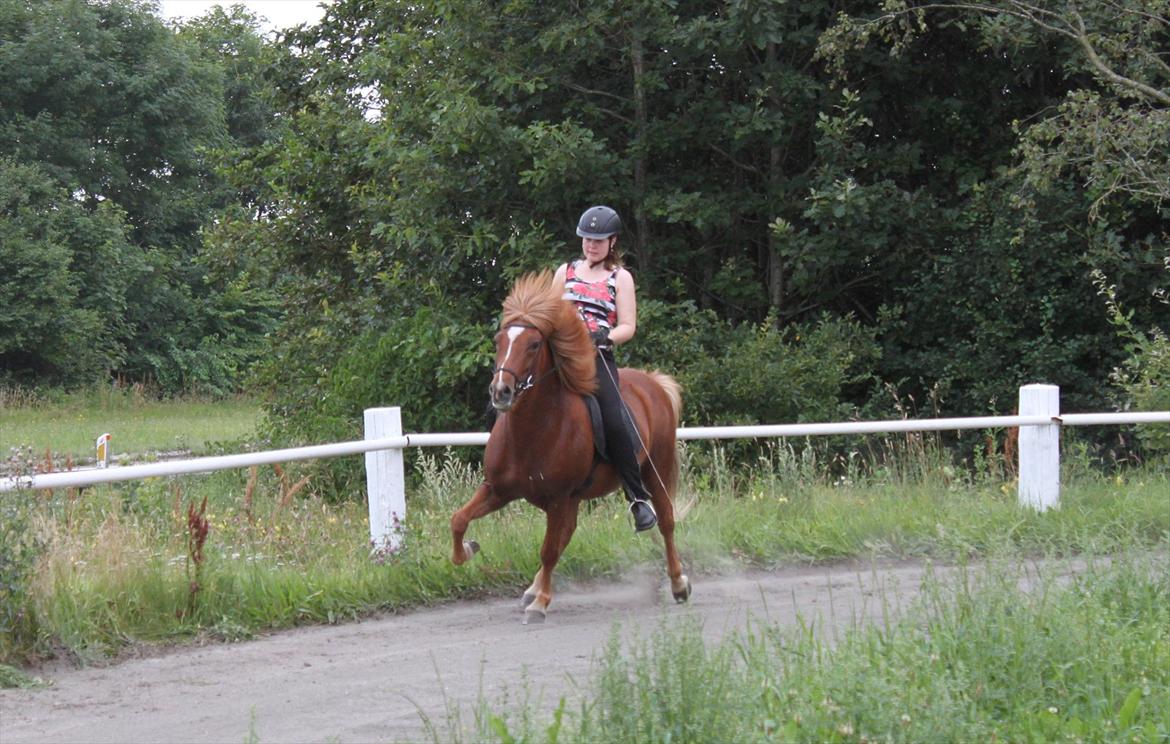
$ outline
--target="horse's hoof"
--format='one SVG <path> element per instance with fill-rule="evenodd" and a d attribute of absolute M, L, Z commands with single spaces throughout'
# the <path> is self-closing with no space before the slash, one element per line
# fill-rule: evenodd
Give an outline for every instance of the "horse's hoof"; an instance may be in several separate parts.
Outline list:
<path fill-rule="evenodd" d="M 677 603 L 683 603 L 687 602 L 691 594 L 692 590 L 691 584 L 688 577 L 684 575 L 681 578 L 686 586 L 680 591 L 672 591 L 673 596 Z"/>
<path fill-rule="evenodd" d="M 525 610 L 524 618 L 522 624 L 526 625 L 531 624 L 544 624 L 546 617 L 546 611 L 541 609 L 533 608 L 529 608 Z"/>
<path fill-rule="evenodd" d="M 469 541 L 465 541 L 463 545 L 465 553 L 468 559 L 469 559 L 480 551 L 480 545 L 474 539 Z"/>

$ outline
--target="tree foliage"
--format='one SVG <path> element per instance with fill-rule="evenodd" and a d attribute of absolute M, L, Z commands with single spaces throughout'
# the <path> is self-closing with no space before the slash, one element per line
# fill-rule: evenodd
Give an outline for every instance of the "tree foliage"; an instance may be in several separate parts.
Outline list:
<path fill-rule="evenodd" d="M 517 273 L 564 260 L 575 252 L 572 221 L 588 203 L 609 202 L 627 219 L 622 244 L 648 308 L 670 308 L 660 320 L 668 337 L 686 329 L 718 339 L 712 345 L 656 342 L 652 325 L 644 323 L 631 360 L 664 366 L 692 382 L 691 421 L 802 415 L 768 406 L 762 389 L 744 397 L 700 371 L 711 359 L 732 364 L 738 355 L 769 365 L 747 338 L 764 324 L 776 328 L 779 357 L 800 358 L 793 340 L 826 312 L 881 339 L 881 355 L 869 354 L 860 333 L 844 333 L 853 371 L 838 377 L 833 393 L 856 407 L 870 403 L 864 379 L 893 383 L 908 395 L 946 389 L 945 410 L 960 413 L 1009 407 L 1020 383 L 1059 381 L 1074 406 L 1101 403 L 1101 379 L 1124 354 L 1104 311 L 1085 312 L 1096 296 L 1088 271 L 1104 266 L 1123 273 L 1131 298 L 1158 239 L 1156 212 L 1128 192 L 1106 219 L 1087 219 L 1102 193 L 1058 179 L 1075 162 L 1067 157 L 1043 189 L 1039 170 L 1015 167 L 1028 146 L 1042 145 L 1040 116 L 1072 101 L 1090 77 L 1072 38 L 1052 43 L 1023 17 L 955 19 L 928 29 L 908 5 L 853 5 L 876 20 L 850 26 L 831 4 L 687 3 L 505 4 L 450 0 L 430 3 L 336 3 L 320 25 L 292 33 L 274 78 L 286 129 L 238 170 L 239 181 L 265 184 L 266 215 L 234 226 L 286 273 L 289 318 L 267 380 L 291 402 L 284 412 L 296 416 L 338 392 L 334 360 L 386 348 L 383 335 L 427 306 L 453 307 L 445 332 L 464 338 L 491 318 Z M 886 29 L 899 54 L 846 41 L 842 28 Z M 392 344 L 408 368 L 405 346 L 439 345 L 441 329 L 415 326 L 409 341 Z M 476 385 L 453 385 L 464 394 L 459 425 L 478 420 Z M 1098 57 L 1127 75 L 1137 70 L 1103 41 Z M 386 374 L 388 399 L 410 399 L 407 381 Z M 1143 314 L 1159 312 L 1139 299 Z"/>
<path fill-rule="evenodd" d="M 1066 48 L 1059 59 L 1070 77 L 1086 74 L 1094 78 L 1096 85 L 1075 87 L 1053 113 L 1026 127 L 1020 149 L 1026 171 L 1034 182 L 1043 187 L 1064 172 L 1079 175 L 1098 203 L 1117 193 L 1161 206 L 1170 196 L 1170 158 L 1164 145 L 1170 133 L 1170 71 L 1164 52 L 1170 42 L 1170 4 L 1163 0 L 1075 0 L 1071 2 L 1004 0 L 993 2 L 912 2 L 893 0 L 884 4 L 882 13 L 863 20 L 844 15 L 822 40 L 821 54 L 836 62 L 839 72 L 848 49 L 877 35 L 893 45 L 895 52 L 928 29 L 928 19 L 943 27 L 952 25 L 977 31 L 987 48 L 1006 54 L 1031 46 L 1059 43 Z"/>
<path fill-rule="evenodd" d="M 240 60 L 259 59 L 261 42 L 252 23 L 238 13 L 216 26 L 210 19 L 186 36 L 174 33 L 154 15 L 154 4 L 140 1 L 2 0 L 0 7 L 0 152 L 17 170 L 11 174 L 37 173 L 35 180 L 14 182 L 13 196 L 29 205 L 9 227 L 30 240 L 19 243 L 23 255 L 46 251 L 38 260 L 76 277 L 38 286 L 42 300 L 14 296 L 12 335 L 24 338 L 19 349 L 6 355 L 4 368 L 13 376 L 69 386 L 115 375 L 156 383 L 167 392 L 189 389 L 231 390 L 239 384 L 243 366 L 258 353 L 258 339 L 272 324 L 271 298 L 252 298 L 227 281 L 212 282 L 202 261 L 202 229 L 216 211 L 237 198 L 214 172 L 214 154 L 236 142 L 253 145 L 262 140 L 273 114 L 268 109 L 246 110 L 240 87 L 260 81 L 259 67 L 241 68 Z M 29 209 L 56 225 L 69 216 L 76 224 L 66 240 L 51 231 L 32 237 Z M 228 39 L 246 51 L 225 50 Z M 238 63 L 229 70 L 222 61 L 229 57 Z"/>
<path fill-rule="evenodd" d="M 46 378 L 97 381 L 125 356 L 123 314 L 130 287 L 147 270 L 132 247 L 122 212 L 109 203 L 90 212 L 35 165 L 22 165 L 0 157 L 0 366 L 14 381 L 28 383 Z"/>
<path fill-rule="evenodd" d="M 940 366 L 926 348 L 939 316 L 915 324 L 913 310 L 899 301 L 886 306 L 892 320 L 884 343 L 887 353 L 900 348 L 905 375 L 918 363 L 935 373 L 948 368 L 966 371 L 957 379 L 943 370 L 938 381 L 960 383 L 959 389 L 977 392 L 970 404 L 989 399 L 989 387 L 1008 391 L 1008 380 L 1046 377 L 1069 390 L 1073 406 L 1098 406 L 1103 374 L 1113 364 L 1146 369 L 1152 347 L 1132 344 L 1133 328 L 1118 336 L 1115 313 L 1095 296 L 1096 277 L 1110 277 L 1138 327 L 1151 328 L 1148 338 L 1162 338 L 1170 321 L 1162 301 L 1167 288 L 1161 267 L 1170 253 L 1166 222 L 1170 180 L 1170 72 L 1164 52 L 1170 39 L 1170 6 L 1163 0 L 1060 1 L 928 2 L 889 0 L 876 12 L 840 16 L 821 38 L 819 53 L 842 81 L 857 77 L 850 64 L 862 50 L 884 47 L 898 60 L 914 53 L 926 39 L 959 31 L 978 40 L 980 54 L 1011 61 L 1013 94 L 1041 83 L 1044 92 L 1011 120 L 1012 158 L 1000 161 L 1001 173 L 979 185 L 955 224 L 971 228 L 948 239 L 954 246 L 904 294 L 923 298 L 917 306 L 943 308 L 950 328 L 963 330 L 976 344 Z M 1003 305 L 1007 296 L 1019 299 L 993 323 L 978 297 Z M 948 280 L 960 265 L 975 257 L 965 284 L 982 292 L 965 291 Z M 988 278 L 1006 273 L 1012 284 L 995 286 Z M 911 341 L 903 332 L 916 324 L 922 341 Z M 957 306 L 965 308 L 958 318 L 949 311 Z"/>
<path fill-rule="evenodd" d="M 27 339 L 65 326 L 91 328 L 99 284 L 122 323 L 86 365 L 186 386 L 228 387 L 249 374 L 273 395 L 273 435 L 302 440 L 331 438 L 355 427 L 362 406 L 401 404 L 407 429 L 478 427 L 491 326 L 513 278 L 576 255 L 575 218 L 588 204 L 610 203 L 627 224 L 619 243 L 640 287 L 641 326 L 624 362 L 667 369 L 686 383 L 688 423 L 802 419 L 888 412 L 886 388 L 921 399 L 940 391 L 939 413 L 1008 412 L 1021 383 L 1060 383 L 1068 408 L 1094 409 L 1111 400 L 1104 383 L 1115 368 L 1145 380 L 1131 356 L 1147 348 L 1120 332 L 1111 307 L 1126 307 L 1132 327 L 1151 340 L 1170 324 L 1156 293 L 1165 290 L 1167 149 L 1166 0 L 929 2 L 885 1 L 796 3 L 647 1 L 578 3 L 523 0 L 335 1 L 318 24 L 262 39 L 244 10 L 219 11 L 175 29 L 161 25 L 144 2 L 0 1 L 0 143 L 6 166 L 55 187 L 8 196 L 9 260 L 47 289 L 20 309 L 20 341 L 8 341 L 7 369 L 29 369 Z M 101 235 L 119 270 L 106 279 L 86 274 L 85 243 L 41 236 L 62 214 L 98 221 L 75 235 Z M 52 295 L 65 299 L 52 322 L 34 314 Z"/>

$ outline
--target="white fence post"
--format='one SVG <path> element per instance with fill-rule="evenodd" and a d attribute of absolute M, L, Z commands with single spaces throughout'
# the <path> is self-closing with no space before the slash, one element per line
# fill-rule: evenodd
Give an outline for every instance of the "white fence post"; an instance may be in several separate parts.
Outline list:
<path fill-rule="evenodd" d="M 405 494 L 403 453 L 401 448 L 365 452 L 371 546 L 373 551 L 395 551 L 401 546 L 403 525 L 405 520 Z M 384 439 L 402 436 L 400 407 L 371 408 L 364 411 L 364 440 Z"/>
<path fill-rule="evenodd" d="M 1021 426 L 1019 430 L 1019 465 L 1018 504 L 1042 511 L 1059 506 L 1060 488 L 1060 425 L 1055 422 L 1047 425 Z M 1054 385 L 1032 384 L 1019 388 L 1019 415 L 1054 418 L 1060 416 L 1059 387 Z"/>

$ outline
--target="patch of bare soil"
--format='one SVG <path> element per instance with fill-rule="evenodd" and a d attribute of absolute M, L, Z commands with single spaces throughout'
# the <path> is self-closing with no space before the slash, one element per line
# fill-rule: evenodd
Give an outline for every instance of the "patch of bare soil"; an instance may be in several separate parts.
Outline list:
<path fill-rule="evenodd" d="M 551 710 L 563 694 L 571 696 L 588 682 L 592 664 L 617 626 L 624 638 L 647 637 L 665 624 L 685 618 L 699 619 L 705 636 L 712 642 L 753 622 L 780 624 L 815 623 L 827 639 L 858 622 L 881 622 L 884 616 L 896 616 L 918 592 L 925 568 L 917 563 L 847 564 L 714 576 L 691 576 L 694 592 L 688 605 L 675 604 L 664 576 L 650 570 L 618 582 L 583 586 L 561 581 L 545 624 L 522 625 L 518 586 L 516 600 L 466 601 L 344 625 L 300 628 L 239 644 L 181 648 L 150 658 L 131 659 L 109 667 L 51 670 L 52 686 L 34 690 L 0 690 L 0 744 L 36 742 L 242 742 L 252 734 L 261 742 L 370 742 L 413 741 L 428 738 L 424 717 L 433 722 L 442 739 L 455 708 L 467 722 L 478 699 L 494 704 L 529 696 Z"/>

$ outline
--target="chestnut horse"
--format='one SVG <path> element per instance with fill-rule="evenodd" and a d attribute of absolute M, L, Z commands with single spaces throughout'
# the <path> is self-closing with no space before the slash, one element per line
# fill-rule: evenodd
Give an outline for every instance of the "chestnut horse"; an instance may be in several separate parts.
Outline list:
<path fill-rule="evenodd" d="M 583 396 L 596 390 L 596 351 L 574 306 L 562 298 L 563 288 L 555 284 L 550 271 L 521 277 L 504 303 L 499 332 L 495 335 L 495 370 L 489 388 L 492 404 L 498 413 L 485 450 L 484 480 L 469 501 L 451 516 L 454 564 L 463 564 L 479 550 L 478 543 L 463 540 L 470 523 L 521 497 L 546 513 L 546 531 L 540 553 L 541 567 L 524 595 L 525 623 L 543 621 L 552 597 L 552 574 L 576 528 L 581 501 L 607 495 L 619 486 L 617 471 L 605 461 L 596 461 L 590 414 Z M 664 544 L 667 569 L 674 598 L 682 603 L 690 596 L 690 582 L 683 572 L 674 541 L 675 519 L 672 502 L 678 479 L 676 435 L 681 405 L 680 386 L 666 374 L 624 368 L 619 372 L 621 394 L 636 424 L 643 447 L 639 455 L 644 482 L 650 492 Z"/>

